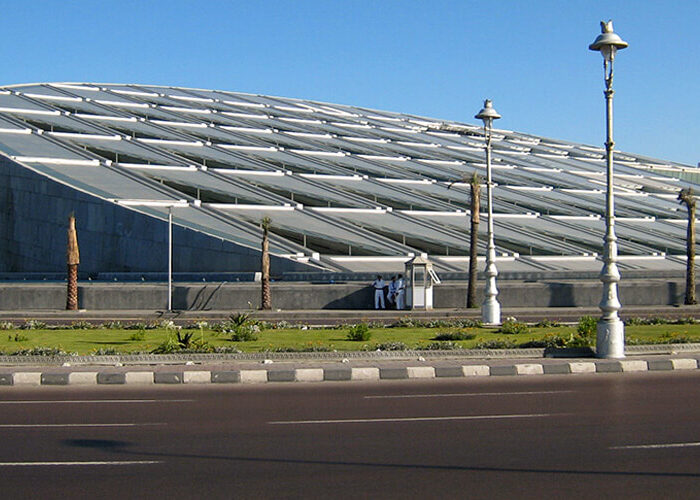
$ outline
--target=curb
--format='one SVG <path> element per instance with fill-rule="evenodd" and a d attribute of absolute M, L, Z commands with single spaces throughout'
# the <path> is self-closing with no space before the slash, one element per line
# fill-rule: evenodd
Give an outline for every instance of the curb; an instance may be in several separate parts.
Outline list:
<path fill-rule="evenodd" d="M 0 372 L 0 386 L 129 385 L 218 384 L 259 384 L 273 382 L 369 381 L 421 379 L 552 375 L 561 375 L 696 370 L 699 366 L 697 358 L 676 359 L 600 361 L 575 361 L 543 364 L 539 363 L 523 363 L 488 365 L 418 366 L 390 367 L 347 367 L 279 369 L 248 369 L 215 371 L 195 370 L 105 372 L 87 371 L 63 372 Z"/>

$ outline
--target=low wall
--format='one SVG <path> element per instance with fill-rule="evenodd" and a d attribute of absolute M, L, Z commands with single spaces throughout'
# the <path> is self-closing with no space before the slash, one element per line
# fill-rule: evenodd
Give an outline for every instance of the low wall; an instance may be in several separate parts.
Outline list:
<path fill-rule="evenodd" d="M 373 307 L 373 289 L 366 283 L 272 283 L 272 304 L 274 309 L 293 310 L 316 309 L 368 309 Z M 502 307 L 568 307 L 597 306 L 602 297 L 602 284 L 598 281 L 581 281 L 564 282 L 541 282 L 499 281 L 499 299 Z M 162 310 L 167 308 L 167 284 L 137 283 L 92 283 L 79 284 L 79 308 L 90 310 Z M 260 283 L 204 283 L 177 283 L 173 285 L 173 308 L 177 310 L 234 310 L 257 309 L 260 304 Z M 2 283 L 0 287 L 0 310 L 30 310 L 45 309 L 60 310 L 65 308 L 66 294 L 66 283 Z M 684 296 L 684 280 L 623 280 L 618 288 L 622 305 L 667 305 L 682 304 Z M 434 303 L 436 308 L 462 308 L 466 306 L 466 282 L 444 282 L 434 288 Z M 479 289 L 479 303 L 484 284 Z"/>

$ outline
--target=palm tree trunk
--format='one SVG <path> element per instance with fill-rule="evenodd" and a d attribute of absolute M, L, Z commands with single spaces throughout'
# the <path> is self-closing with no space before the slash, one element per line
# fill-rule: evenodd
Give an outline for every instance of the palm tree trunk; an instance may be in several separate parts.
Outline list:
<path fill-rule="evenodd" d="M 470 208 L 471 214 L 470 237 L 469 277 L 467 299 L 467 308 L 473 308 L 477 307 L 476 298 L 477 272 L 477 254 L 478 234 L 480 203 L 480 181 L 475 173 L 470 182 L 471 192 L 471 199 Z"/>
<path fill-rule="evenodd" d="M 67 243 L 67 295 L 66 310 L 78 310 L 78 288 L 77 279 L 78 275 L 79 253 L 76 228 L 75 223 L 75 218 L 72 213 L 69 217 L 69 223 Z"/>
<path fill-rule="evenodd" d="M 687 243 L 687 249 L 686 285 L 685 304 L 697 304 L 695 285 L 695 209 L 695 202 L 688 209 Z"/>
<path fill-rule="evenodd" d="M 687 230 L 686 247 L 687 260 L 686 263 L 686 281 L 685 304 L 690 305 L 697 303 L 696 295 L 695 278 L 695 224 L 696 202 L 692 188 L 681 189 L 677 199 L 682 203 L 686 205 L 688 218 Z"/>
<path fill-rule="evenodd" d="M 270 269 L 269 242 L 269 235 L 270 221 L 269 217 L 264 217 L 262 223 L 263 234 L 262 243 L 261 270 L 262 277 L 261 280 L 261 309 L 266 310 L 271 310 Z"/>

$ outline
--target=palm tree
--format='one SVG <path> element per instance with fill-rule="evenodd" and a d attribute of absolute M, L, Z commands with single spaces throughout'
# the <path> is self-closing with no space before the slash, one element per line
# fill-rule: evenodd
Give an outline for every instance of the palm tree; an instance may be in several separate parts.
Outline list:
<path fill-rule="evenodd" d="M 477 256 L 478 232 L 480 208 L 480 199 L 481 181 L 476 172 L 474 172 L 471 179 L 463 178 L 461 182 L 469 182 L 471 195 L 470 206 L 471 217 L 470 232 L 470 247 L 469 270 L 469 276 L 467 296 L 467 308 L 473 308 L 477 307 L 476 299 L 477 279 Z M 449 190 L 451 187 L 456 181 L 448 185 Z"/>
<path fill-rule="evenodd" d="M 269 242 L 269 231 L 271 223 L 271 219 L 267 216 L 262 219 L 261 224 L 263 232 L 262 244 L 261 265 L 262 276 L 261 281 L 261 309 L 266 310 L 271 310 L 270 269 Z"/>
<path fill-rule="evenodd" d="M 686 281 L 685 304 L 691 305 L 697 303 L 695 291 L 695 267 L 694 263 L 695 257 L 695 219 L 696 201 L 691 187 L 680 190 L 678 198 L 681 204 L 685 204 L 687 209 L 688 219 L 686 245 L 687 260 L 686 265 Z"/>
<path fill-rule="evenodd" d="M 78 275 L 79 253 L 76 228 L 76 221 L 72 212 L 69 217 L 69 221 L 67 243 L 67 295 L 66 310 L 78 310 L 78 286 L 77 281 Z"/>

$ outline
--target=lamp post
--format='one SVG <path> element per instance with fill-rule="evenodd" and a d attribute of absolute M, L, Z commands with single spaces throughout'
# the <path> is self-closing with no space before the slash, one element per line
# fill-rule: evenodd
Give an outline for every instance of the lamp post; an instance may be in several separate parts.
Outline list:
<path fill-rule="evenodd" d="M 492 197 L 491 150 L 492 129 L 493 121 L 502 117 L 493 107 L 490 99 L 484 100 L 484 106 L 475 117 L 483 121 L 484 127 L 487 180 L 487 243 L 486 270 L 487 280 L 484 299 L 481 309 L 483 323 L 489 325 L 501 325 L 501 316 L 500 305 L 497 299 L 498 292 L 496 284 L 496 277 L 498 273 L 495 261 L 496 256 L 495 251 L 493 223 Z"/>
<path fill-rule="evenodd" d="M 188 207 L 189 203 L 185 200 L 133 200 L 128 200 L 122 199 L 120 200 L 114 200 L 119 204 L 125 206 L 155 207 L 168 208 L 168 308 L 168 312 L 172 312 L 172 273 L 173 267 L 172 263 L 173 251 L 173 241 L 172 234 L 173 216 L 172 209 L 177 208 Z"/>
<path fill-rule="evenodd" d="M 602 316 L 597 323 L 597 334 L 596 349 L 597 357 L 606 358 L 624 358 L 624 325 L 617 314 L 621 306 L 618 297 L 618 284 L 620 276 L 617 266 L 617 247 L 615 231 L 613 169 L 613 152 L 614 148 L 613 133 L 613 64 L 617 50 L 625 48 L 629 45 L 613 32 L 612 21 L 605 22 L 601 21 L 601 33 L 588 48 L 594 51 L 600 51 L 603 57 L 603 64 L 605 84 L 606 116 L 606 142 L 607 180 L 604 249 L 603 259 L 604 263 L 599 277 L 603 285 L 603 295 L 599 306 L 602 312 Z"/>

